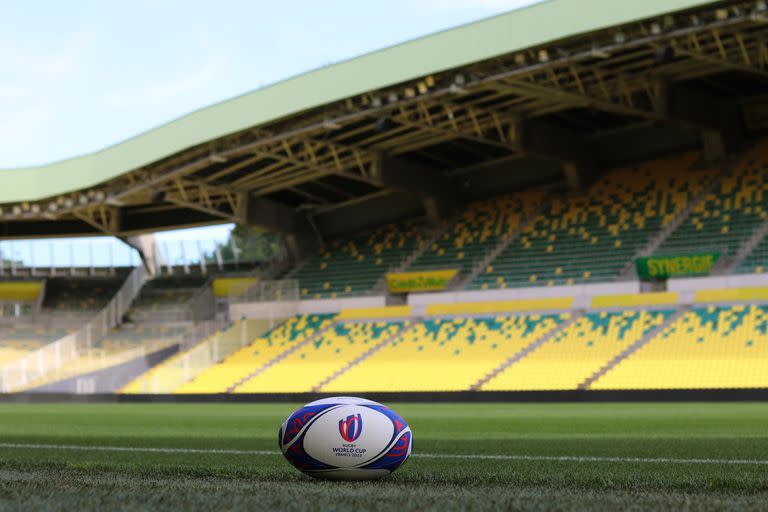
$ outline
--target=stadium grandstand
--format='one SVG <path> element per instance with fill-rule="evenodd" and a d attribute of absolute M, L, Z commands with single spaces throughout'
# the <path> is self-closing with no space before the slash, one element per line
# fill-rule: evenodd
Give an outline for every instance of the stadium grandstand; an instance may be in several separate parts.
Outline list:
<path fill-rule="evenodd" d="M 183 396 L 213 394 L 472 392 L 594 392 L 768 389 L 768 5 L 762 1 L 649 0 L 629 2 L 551 0 L 319 69 L 201 110 L 93 154 L 38 167 L 0 172 L 0 219 L 3 241 L 82 236 L 115 237 L 127 246 L 131 256 L 111 265 L 34 265 L 5 252 L 0 263 L 0 391 Z M 152 237 L 159 230 L 236 223 L 230 242 L 206 250 L 196 245 L 174 258 Z"/>

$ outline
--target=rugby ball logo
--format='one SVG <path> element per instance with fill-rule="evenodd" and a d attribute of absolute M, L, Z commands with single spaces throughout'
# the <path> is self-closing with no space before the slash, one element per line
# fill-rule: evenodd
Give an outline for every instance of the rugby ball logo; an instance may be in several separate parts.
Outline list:
<path fill-rule="evenodd" d="M 347 418 L 339 421 L 339 432 L 341 436 L 346 442 L 351 443 L 358 439 L 362 431 L 362 417 L 360 413 L 356 415 L 347 416 Z"/>
<path fill-rule="evenodd" d="M 409 458 L 412 448 L 412 433 L 407 423 L 393 411 L 380 403 L 354 397 L 335 397 L 312 402 L 293 412 L 283 423 L 279 431 L 279 443 L 282 453 L 291 464 L 304 473 L 317 478 L 357 480 L 380 478 L 389 474 L 400 466 Z"/>

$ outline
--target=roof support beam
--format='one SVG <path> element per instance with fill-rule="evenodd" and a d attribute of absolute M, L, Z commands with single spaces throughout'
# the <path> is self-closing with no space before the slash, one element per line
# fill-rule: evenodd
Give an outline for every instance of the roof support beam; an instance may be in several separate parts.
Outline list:
<path fill-rule="evenodd" d="M 185 179 L 175 179 L 167 190 L 164 200 L 175 205 L 199 211 L 215 217 L 224 219 L 231 222 L 236 220 L 235 212 L 237 211 L 240 196 L 229 189 Z"/>
<path fill-rule="evenodd" d="M 338 143 L 334 141 L 309 139 L 282 140 L 277 144 L 255 150 L 262 160 L 272 160 L 276 165 L 262 167 L 234 181 L 233 185 L 238 188 L 256 191 L 263 195 L 285 188 L 333 174 L 341 175 L 354 179 L 370 182 L 372 154 L 360 149 Z M 287 181 L 288 176 L 292 177 L 292 181 Z M 275 180 L 279 175 L 281 180 Z"/>
<path fill-rule="evenodd" d="M 704 33 L 693 32 L 684 37 L 673 39 L 670 43 L 676 55 L 685 56 L 700 62 L 720 67 L 726 70 L 739 71 L 768 79 L 768 48 L 764 34 L 760 35 L 738 32 L 724 32 L 714 29 Z"/>
<path fill-rule="evenodd" d="M 121 225 L 122 215 L 120 210 L 115 207 L 104 205 L 99 205 L 86 208 L 77 209 L 73 211 L 75 217 L 85 222 L 99 231 L 105 234 L 117 237 L 121 229 Z"/>
<path fill-rule="evenodd" d="M 240 198 L 239 207 L 235 217 L 238 223 L 247 226 L 258 227 L 268 231 L 283 233 L 291 233 L 308 229 L 307 220 L 292 208 L 271 200 L 261 197 L 257 197 L 252 194 L 243 193 Z"/>
<path fill-rule="evenodd" d="M 449 216 L 455 206 L 457 198 L 456 189 L 454 182 L 442 174 L 413 162 L 401 158 L 384 155 L 380 155 L 375 165 L 375 175 L 381 186 L 420 197 L 423 203 L 426 215 L 432 224 L 437 224 Z"/>
<path fill-rule="evenodd" d="M 258 197 L 244 192 L 240 198 L 238 211 L 236 216 L 238 224 L 262 228 L 266 231 L 276 232 L 284 235 L 287 247 L 294 261 L 298 260 L 308 253 L 315 250 L 320 242 L 319 236 L 311 222 L 306 216 L 289 207 L 262 197 Z"/>
<path fill-rule="evenodd" d="M 473 141 L 507 150 L 513 150 L 506 137 L 507 132 L 506 127 L 513 118 L 512 114 L 478 106 L 445 101 L 434 103 L 420 102 L 401 106 L 392 116 L 393 122 L 450 138 L 459 138 Z"/>
<path fill-rule="evenodd" d="M 518 122 L 510 131 L 523 154 L 559 161 L 562 164 L 564 176 L 570 188 L 576 190 L 580 189 L 595 176 L 597 171 L 594 144 L 580 135 L 557 125 L 539 120 L 533 119 Z"/>
<path fill-rule="evenodd" d="M 607 112 L 646 119 L 658 119 L 658 115 L 654 112 L 637 106 L 616 102 L 603 98 L 550 86 L 537 83 L 516 81 L 512 82 L 500 81 L 496 86 L 517 94 L 533 96 L 545 99 L 558 99 L 563 106 L 562 110 L 569 108 L 593 108 Z"/>
<path fill-rule="evenodd" d="M 725 156 L 726 149 L 735 147 L 743 137 L 744 130 L 739 109 L 733 103 L 705 93 L 688 89 L 676 84 L 665 82 L 659 82 L 658 86 L 660 91 L 657 107 L 659 114 L 671 121 L 698 129 L 702 132 L 705 151 L 709 160 L 718 160 Z"/>

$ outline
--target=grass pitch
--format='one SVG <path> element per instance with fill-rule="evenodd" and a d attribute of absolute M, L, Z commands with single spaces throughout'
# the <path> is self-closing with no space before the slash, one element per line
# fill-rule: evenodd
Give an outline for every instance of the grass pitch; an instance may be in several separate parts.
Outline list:
<path fill-rule="evenodd" d="M 298 473 L 276 451 L 278 425 L 298 404 L 0 404 L 0 510 L 193 509 L 395 510 L 400 509 L 478 510 L 485 509 L 562 510 L 652 509 L 657 510 L 701 509 L 764 510 L 768 507 L 768 404 L 760 403 L 717 404 L 391 404 L 410 424 L 414 433 L 414 457 L 389 478 L 375 482 L 345 483 L 315 481 Z"/>

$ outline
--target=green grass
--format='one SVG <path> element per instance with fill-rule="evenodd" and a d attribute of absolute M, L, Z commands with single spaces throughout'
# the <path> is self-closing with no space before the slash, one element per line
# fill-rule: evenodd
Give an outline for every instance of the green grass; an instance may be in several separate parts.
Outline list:
<path fill-rule="evenodd" d="M 731 404 L 398 404 L 392 406 L 410 423 L 414 433 L 414 457 L 389 478 L 378 482 L 342 483 L 315 481 L 298 473 L 276 451 L 276 429 L 296 404 L 55 404 L 0 404 L 0 510 L 157 509 L 302 509 L 443 510 L 498 509 L 550 510 L 613 509 L 694 510 L 705 509 L 760 510 L 768 504 L 768 464 L 687 463 L 624 461 L 565 461 L 435 458 L 426 454 L 568 456 L 738 460 L 743 459 L 768 461 L 768 404 L 737 403 Z M 7 446 L 13 444 L 110 446 L 245 450 L 267 450 L 276 454 L 119 452 Z"/>

